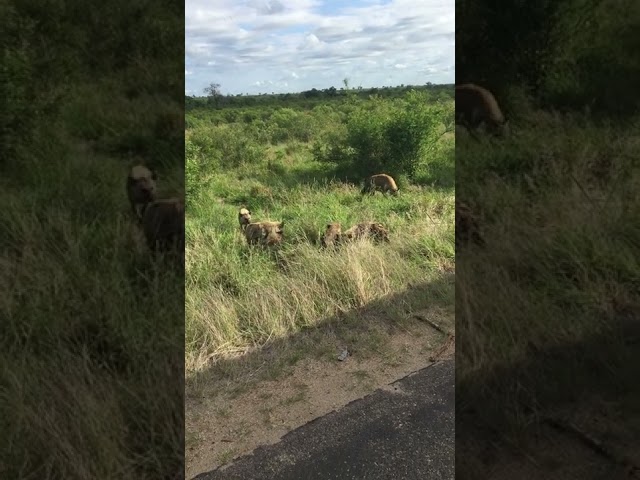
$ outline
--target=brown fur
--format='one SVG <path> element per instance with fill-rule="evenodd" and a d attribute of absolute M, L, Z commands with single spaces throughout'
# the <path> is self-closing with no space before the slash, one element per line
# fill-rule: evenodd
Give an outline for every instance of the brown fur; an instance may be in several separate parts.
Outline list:
<path fill-rule="evenodd" d="M 157 200 L 148 204 L 144 210 L 142 218 L 142 225 L 147 244 L 153 252 L 167 252 L 174 249 L 184 252 L 185 237 L 184 222 L 184 203 L 180 200 L 176 198 Z"/>
<path fill-rule="evenodd" d="M 335 246 L 340 243 L 340 238 L 342 234 L 341 227 L 340 223 L 335 222 L 327 224 L 325 232 L 321 239 L 321 243 L 322 247 L 326 248 L 331 246 Z"/>
<path fill-rule="evenodd" d="M 484 240 L 480 234 L 477 218 L 469 206 L 461 201 L 456 201 L 455 222 L 455 245 L 457 249 L 464 245 L 468 244 L 470 240 L 476 244 L 482 246 L 485 244 Z"/>
<path fill-rule="evenodd" d="M 485 88 L 470 83 L 461 85 L 455 86 L 455 92 L 456 124 L 463 126 L 475 137 L 474 131 L 478 129 L 481 124 L 485 124 L 490 133 L 499 136 L 508 136 L 509 132 L 509 126 L 493 94 Z"/>
<path fill-rule="evenodd" d="M 376 222 L 362 222 L 353 226 L 341 234 L 340 239 L 343 240 L 355 240 L 368 237 L 380 242 L 380 241 L 389 242 L 388 230 L 381 224 Z"/>
<path fill-rule="evenodd" d="M 249 223 L 244 230 L 246 240 L 249 245 L 256 244 L 266 246 L 274 246 L 283 242 L 283 230 L 284 222 L 262 221 L 264 222 L 257 222 Z"/>
<path fill-rule="evenodd" d="M 243 231 L 245 230 L 247 225 L 251 224 L 251 213 L 248 209 L 244 208 L 239 209 L 238 218 L 241 230 Z"/>
<path fill-rule="evenodd" d="M 361 192 L 362 194 L 369 193 L 373 195 L 376 191 L 380 191 L 383 193 L 389 192 L 395 196 L 399 190 L 394 179 L 390 175 L 384 174 L 376 174 L 366 178 L 364 182 L 364 186 Z"/>
<path fill-rule="evenodd" d="M 126 187 L 127 195 L 133 212 L 141 221 L 142 217 L 142 210 L 146 204 L 153 202 L 156 198 L 156 174 L 144 165 L 136 165 L 131 168 L 127 178 Z"/>

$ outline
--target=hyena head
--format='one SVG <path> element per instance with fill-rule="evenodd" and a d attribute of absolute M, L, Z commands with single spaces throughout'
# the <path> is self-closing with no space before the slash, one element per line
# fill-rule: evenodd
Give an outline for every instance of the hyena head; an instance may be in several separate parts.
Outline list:
<path fill-rule="evenodd" d="M 373 236 L 375 240 L 380 241 L 389 242 L 388 230 L 380 223 L 371 223 L 370 231 Z"/>
<path fill-rule="evenodd" d="M 127 190 L 130 201 L 133 204 L 145 204 L 154 201 L 156 196 L 156 173 L 143 165 L 137 165 L 132 167 L 127 178 Z"/>
<path fill-rule="evenodd" d="M 248 209 L 244 208 L 239 209 L 238 218 L 239 222 L 242 230 L 245 230 L 247 225 L 251 223 L 251 213 Z"/>
<path fill-rule="evenodd" d="M 264 245 L 271 246 L 280 244 L 283 240 L 283 232 L 284 222 L 283 221 L 279 222 L 275 222 L 267 224 L 263 227 L 263 235 L 262 242 Z"/>
<path fill-rule="evenodd" d="M 321 243 L 322 247 L 335 246 L 339 241 L 342 233 L 341 228 L 341 223 L 334 222 L 327 224 L 325 232 L 321 239 Z"/>

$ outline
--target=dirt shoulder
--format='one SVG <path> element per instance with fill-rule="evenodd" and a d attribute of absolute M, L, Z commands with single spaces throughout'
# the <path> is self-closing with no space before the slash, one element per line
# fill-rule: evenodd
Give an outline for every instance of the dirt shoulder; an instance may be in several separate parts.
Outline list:
<path fill-rule="evenodd" d="M 228 463 L 237 457 L 249 453 L 259 446 L 274 444 L 286 433 L 369 394 L 381 387 L 444 358 L 451 358 L 455 350 L 455 337 L 445 335 L 427 322 L 421 322 L 402 332 L 395 331 L 386 338 L 384 355 L 350 356 L 344 361 L 307 358 L 298 361 L 286 376 L 270 381 L 261 381 L 238 394 L 234 394 L 232 386 L 216 384 L 201 385 L 196 393 L 187 396 L 186 406 L 186 479 Z M 454 319 L 451 314 L 435 319 L 431 313 L 429 319 L 445 331 L 453 333 Z"/>

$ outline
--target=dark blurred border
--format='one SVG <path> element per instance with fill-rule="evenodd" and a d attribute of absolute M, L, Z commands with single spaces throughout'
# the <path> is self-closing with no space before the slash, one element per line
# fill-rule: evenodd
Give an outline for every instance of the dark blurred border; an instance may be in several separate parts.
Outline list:
<path fill-rule="evenodd" d="M 640 410 L 639 362 L 640 356 L 640 205 L 638 198 L 640 148 L 636 130 L 640 124 L 639 57 L 640 6 L 638 2 L 610 0 L 518 1 L 456 0 L 456 85 L 472 83 L 490 90 L 510 125 L 511 136 L 504 139 L 479 130 L 475 138 L 463 127 L 457 127 L 456 154 L 457 247 L 456 252 L 456 479 L 567 478 L 636 478 L 640 473 Z M 458 101 L 457 112 L 465 106 Z"/>
<path fill-rule="evenodd" d="M 1 4 L 3 58 L 0 85 L 2 102 L 0 122 L 0 307 L 0 478 L 101 479 L 115 478 L 184 479 L 184 272 L 174 263 L 151 255 L 128 203 L 125 187 L 129 167 L 141 163 L 157 172 L 159 197 L 184 197 L 184 3 L 171 0 L 149 2 L 57 0 L 9 0 Z"/>

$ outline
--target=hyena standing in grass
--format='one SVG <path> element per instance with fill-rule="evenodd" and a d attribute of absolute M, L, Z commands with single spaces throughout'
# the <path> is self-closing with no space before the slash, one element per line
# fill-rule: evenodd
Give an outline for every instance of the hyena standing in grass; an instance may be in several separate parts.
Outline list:
<path fill-rule="evenodd" d="M 258 222 L 250 223 L 245 227 L 244 231 L 247 242 L 249 245 L 257 244 L 265 246 L 273 246 L 281 244 L 283 240 L 283 230 L 284 222 L 262 221 L 264 222 Z"/>
<path fill-rule="evenodd" d="M 182 200 L 174 198 L 153 201 L 147 204 L 143 211 L 142 222 L 142 227 L 148 246 L 152 252 L 159 252 L 164 253 L 177 250 L 177 253 L 183 254 L 185 242 L 184 217 L 184 204 Z"/>
<path fill-rule="evenodd" d="M 246 208 L 241 208 L 239 211 L 238 216 L 238 220 L 240 225 L 241 231 L 245 231 L 246 227 L 251 223 L 251 211 Z"/>
<path fill-rule="evenodd" d="M 131 168 L 127 177 L 126 188 L 128 198 L 131 205 L 132 211 L 139 220 L 142 220 L 142 210 L 145 205 L 155 200 L 156 196 L 156 174 L 144 165 L 136 165 Z"/>
<path fill-rule="evenodd" d="M 363 188 L 361 192 L 362 194 L 369 193 L 374 195 L 376 191 L 381 191 L 383 194 L 389 192 L 393 195 L 397 195 L 399 190 L 394 179 L 390 175 L 384 174 L 377 174 L 370 176 L 365 179 Z"/>
<path fill-rule="evenodd" d="M 485 88 L 470 83 L 455 86 L 455 98 L 456 124 L 464 126 L 474 139 L 478 138 L 475 132 L 483 123 L 488 131 L 494 135 L 504 137 L 508 136 L 510 132 L 509 125 L 500 108 L 493 94 Z"/>

